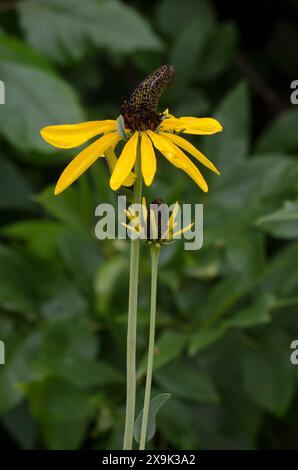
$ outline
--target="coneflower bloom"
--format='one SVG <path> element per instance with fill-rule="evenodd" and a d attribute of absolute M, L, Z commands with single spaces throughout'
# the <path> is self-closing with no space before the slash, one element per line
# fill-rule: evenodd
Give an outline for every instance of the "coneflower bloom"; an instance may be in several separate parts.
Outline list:
<path fill-rule="evenodd" d="M 184 227 L 180 228 L 180 221 L 178 221 L 178 215 L 181 207 L 177 201 L 172 209 L 168 207 L 162 199 L 158 198 L 153 201 L 148 207 L 147 202 L 145 197 L 142 198 L 141 210 L 137 212 L 130 206 L 125 212 L 130 224 L 122 223 L 125 228 L 136 236 L 144 240 L 150 245 L 160 246 L 164 244 L 168 244 L 179 238 L 193 227 L 194 223 L 193 222 Z"/>
<path fill-rule="evenodd" d="M 61 193 L 86 171 L 101 155 L 106 157 L 111 171 L 110 186 L 113 190 L 117 190 L 123 185 L 129 186 L 133 184 L 135 177 L 132 172 L 135 166 L 138 150 L 141 156 L 141 172 L 146 185 L 150 186 L 155 176 L 157 165 L 155 152 L 156 148 L 169 162 L 189 175 L 204 192 L 208 192 L 208 186 L 202 174 L 185 152 L 188 153 L 209 169 L 218 174 L 219 172 L 212 162 L 179 134 L 209 135 L 222 131 L 222 126 L 216 119 L 212 118 L 181 117 L 177 118 L 165 111 L 164 113 L 158 113 L 157 108 L 161 95 L 174 78 L 175 72 L 172 66 L 164 65 L 154 72 L 139 85 L 128 100 L 124 102 L 121 108 L 119 118 L 115 120 L 92 121 L 78 124 L 49 126 L 42 129 L 41 134 L 45 141 L 56 147 L 66 149 L 78 147 L 92 138 L 101 135 L 98 139 L 84 149 L 73 159 L 60 176 L 55 189 L 55 194 Z M 118 159 L 115 153 L 116 145 L 124 139 L 124 146 Z"/>

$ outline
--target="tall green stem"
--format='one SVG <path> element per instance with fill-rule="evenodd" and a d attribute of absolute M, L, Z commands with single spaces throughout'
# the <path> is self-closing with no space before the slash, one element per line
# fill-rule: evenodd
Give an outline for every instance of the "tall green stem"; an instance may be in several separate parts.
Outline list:
<path fill-rule="evenodd" d="M 136 343 L 137 321 L 138 278 L 139 270 L 139 252 L 140 242 L 138 238 L 131 240 L 130 269 L 129 294 L 128 319 L 127 334 L 127 389 L 126 406 L 125 429 L 123 447 L 124 450 L 132 450 L 135 413 L 136 381 Z M 140 146 L 140 142 L 138 142 L 137 155 L 135 167 L 136 179 L 133 191 L 133 204 L 141 203 L 142 191 L 141 161 Z"/>
<path fill-rule="evenodd" d="M 142 423 L 141 430 L 140 444 L 139 449 L 144 451 L 146 441 L 148 422 L 149 411 L 151 394 L 152 376 L 153 371 L 154 351 L 155 333 L 156 311 L 157 283 L 158 263 L 160 248 L 156 246 L 153 246 L 150 251 L 151 251 L 151 296 L 150 319 L 149 340 L 148 349 L 147 370 L 144 402 Z"/>

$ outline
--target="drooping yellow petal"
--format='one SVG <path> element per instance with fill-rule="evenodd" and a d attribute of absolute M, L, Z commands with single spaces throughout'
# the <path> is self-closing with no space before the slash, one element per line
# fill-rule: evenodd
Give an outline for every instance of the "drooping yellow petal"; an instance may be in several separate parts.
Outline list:
<path fill-rule="evenodd" d="M 57 183 L 55 190 L 55 196 L 63 191 L 69 186 L 91 166 L 103 153 L 109 146 L 114 145 L 121 139 L 118 133 L 114 132 L 106 135 L 97 140 L 87 147 L 76 156 L 65 169 L 61 175 Z"/>
<path fill-rule="evenodd" d="M 93 121 L 69 125 L 58 125 L 45 127 L 40 132 L 43 139 L 50 144 L 59 148 L 74 148 L 84 143 L 91 138 L 102 133 L 116 130 L 116 120 L 104 120 L 102 121 Z"/>
<path fill-rule="evenodd" d="M 143 195 L 142 198 L 142 213 L 144 221 L 145 221 L 146 223 L 148 214 L 146 198 Z"/>
<path fill-rule="evenodd" d="M 162 136 L 155 133 L 151 131 L 147 131 L 149 136 L 152 140 L 154 145 L 173 165 L 187 173 L 205 193 L 208 191 L 208 186 L 202 174 L 189 158 L 174 144 L 170 142 Z"/>
<path fill-rule="evenodd" d="M 161 123 L 160 128 L 162 130 L 174 130 L 178 132 L 181 131 L 185 133 L 195 134 L 202 135 L 210 135 L 219 132 L 223 129 L 221 125 L 216 119 L 212 118 L 206 118 L 184 117 L 179 118 L 172 118 L 166 119 Z"/>
<path fill-rule="evenodd" d="M 135 163 L 136 159 L 137 148 L 139 133 L 135 132 L 133 136 L 129 140 L 124 147 L 122 152 L 116 164 L 110 180 L 110 185 L 111 189 L 116 190 L 121 186 L 126 178 L 130 173 Z"/>
<path fill-rule="evenodd" d="M 109 147 L 104 153 L 109 167 L 111 175 L 113 171 L 117 162 L 117 158 L 113 147 Z M 123 186 L 129 187 L 133 185 L 135 181 L 136 177 L 136 175 L 132 172 L 130 172 L 130 173 L 127 177 L 123 182 Z"/>
<path fill-rule="evenodd" d="M 180 208 L 178 201 L 176 201 L 176 202 L 171 215 L 168 221 L 168 229 L 171 230 L 175 221 L 178 211 Z"/>
<path fill-rule="evenodd" d="M 146 185 L 150 186 L 154 178 L 156 171 L 156 159 L 155 152 L 150 139 L 145 132 L 144 134 L 143 132 L 141 140 L 141 166 L 143 178 Z"/>
<path fill-rule="evenodd" d="M 151 239 L 155 240 L 158 239 L 158 228 L 156 222 L 154 210 L 150 209 L 150 226 L 149 228 L 150 234 L 149 234 Z"/>
<path fill-rule="evenodd" d="M 176 231 L 178 232 L 173 233 L 172 238 L 176 238 L 180 237 L 180 236 L 188 231 L 193 227 L 194 223 L 193 221 L 192 223 L 191 223 L 180 230 Z"/>
<path fill-rule="evenodd" d="M 162 135 L 169 140 L 186 151 L 192 155 L 205 166 L 219 175 L 220 173 L 218 170 L 210 160 L 203 154 L 198 150 L 189 142 L 185 139 L 184 138 L 174 134 L 169 133 L 161 132 L 161 136 Z"/>

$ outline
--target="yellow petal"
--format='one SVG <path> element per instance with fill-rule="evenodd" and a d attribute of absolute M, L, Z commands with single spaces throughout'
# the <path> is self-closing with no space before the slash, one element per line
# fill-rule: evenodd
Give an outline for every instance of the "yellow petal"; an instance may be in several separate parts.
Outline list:
<path fill-rule="evenodd" d="M 148 214 L 146 198 L 143 195 L 142 197 L 142 213 L 144 221 L 147 222 L 147 218 Z"/>
<path fill-rule="evenodd" d="M 180 230 L 176 231 L 178 232 L 173 233 L 172 238 L 176 238 L 188 231 L 193 227 L 194 223 L 193 221 L 192 223 L 191 223 Z"/>
<path fill-rule="evenodd" d="M 116 155 L 113 147 L 109 147 L 105 152 L 105 156 L 109 167 L 111 175 L 113 171 L 117 162 L 117 157 Z M 133 185 L 135 181 L 136 177 L 136 175 L 132 172 L 131 172 L 124 181 L 123 184 L 124 186 L 129 187 Z"/>
<path fill-rule="evenodd" d="M 174 144 L 170 142 L 162 136 L 155 133 L 151 131 L 147 131 L 155 146 L 173 165 L 187 173 L 205 193 L 208 191 L 208 186 L 202 174 L 189 158 Z"/>
<path fill-rule="evenodd" d="M 97 140 L 82 151 L 75 157 L 65 169 L 61 175 L 57 183 L 55 190 L 55 196 L 63 191 L 70 185 L 90 167 L 94 163 L 109 146 L 114 145 L 121 139 L 118 133 L 114 132 L 106 135 Z"/>
<path fill-rule="evenodd" d="M 208 135 L 213 134 L 219 132 L 223 129 L 221 125 L 216 119 L 212 118 L 206 118 L 184 117 L 179 118 L 172 118 L 166 119 L 162 122 L 160 126 L 161 130 L 170 130 L 181 131 L 185 133 L 195 134 L 202 135 Z"/>
<path fill-rule="evenodd" d="M 55 147 L 62 148 L 74 148 L 84 143 L 91 138 L 102 133 L 112 131 L 116 129 L 116 120 L 105 120 L 103 121 L 93 121 L 70 125 L 63 125 L 49 126 L 42 129 L 40 133 L 44 140 Z"/>
<path fill-rule="evenodd" d="M 192 144 L 182 137 L 173 134 L 161 132 L 161 136 L 162 135 L 166 138 L 186 151 L 192 155 L 205 166 L 219 175 L 220 173 L 218 170 L 209 159 L 192 145 Z"/>
<path fill-rule="evenodd" d="M 150 186 L 153 180 L 154 176 L 156 172 L 156 159 L 155 152 L 150 139 L 145 132 L 144 134 L 143 132 L 141 142 L 141 166 L 143 178 L 146 185 Z"/>
<path fill-rule="evenodd" d="M 124 181 L 131 171 L 135 163 L 137 150 L 138 139 L 139 133 L 135 132 L 134 134 L 126 144 L 116 164 L 110 180 L 110 185 L 111 189 L 116 190 L 122 185 Z"/>

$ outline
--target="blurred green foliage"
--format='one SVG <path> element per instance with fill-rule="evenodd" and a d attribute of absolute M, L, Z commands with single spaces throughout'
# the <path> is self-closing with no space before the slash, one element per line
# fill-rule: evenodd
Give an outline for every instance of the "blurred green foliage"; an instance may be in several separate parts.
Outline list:
<path fill-rule="evenodd" d="M 109 0 L 27 0 L 0 3 L 0 78 L 6 84 L 6 104 L 0 106 L 0 199 L 1 221 L 0 268 L 0 337 L 6 344 L 6 366 L 0 366 L 0 448 L 36 449 L 119 448 L 122 440 L 125 397 L 125 354 L 129 245 L 126 241 L 97 241 L 94 236 L 95 208 L 99 202 L 115 202 L 115 195 L 108 189 L 108 169 L 101 160 L 60 197 L 53 197 L 53 186 L 62 169 L 75 153 L 54 150 L 43 143 L 38 131 L 45 125 L 117 117 L 120 105 L 139 81 L 159 65 L 169 62 L 177 67 L 177 77 L 161 104 L 179 115 L 215 115 L 225 126 L 222 135 L 191 139 L 219 168 L 223 176 L 206 175 L 211 191 L 205 196 L 182 174 L 159 158 L 157 179 L 147 193 L 148 200 L 161 197 L 168 202 L 204 202 L 204 248 L 198 252 L 185 252 L 181 242 L 162 249 L 158 297 L 158 324 L 153 395 L 172 393 L 157 417 L 157 433 L 150 445 L 159 448 L 195 449 L 200 448 L 297 448 L 298 426 L 297 369 L 290 364 L 290 343 L 298 334 L 298 140 L 297 135 L 298 111 L 289 103 L 290 83 L 297 68 L 297 56 L 282 46 L 298 35 L 290 18 L 297 10 L 294 1 L 283 2 L 283 20 L 273 10 L 269 32 L 265 29 L 261 48 L 259 26 L 255 25 L 256 42 L 242 30 L 242 12 L 238 9 L 232 17 L 218 3 L 206 0 L 165 0 L 152 2 Z M 138 343 L 138 413 L 142 406 L 148 321 L 149 261 L 145 246 L 142 251 Z"/>

